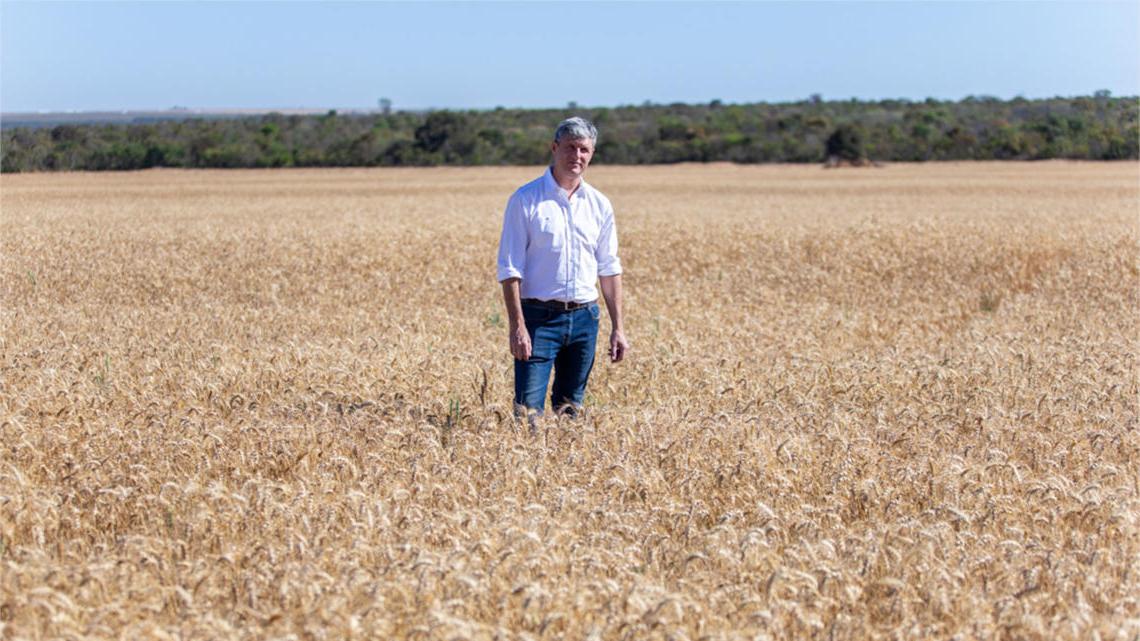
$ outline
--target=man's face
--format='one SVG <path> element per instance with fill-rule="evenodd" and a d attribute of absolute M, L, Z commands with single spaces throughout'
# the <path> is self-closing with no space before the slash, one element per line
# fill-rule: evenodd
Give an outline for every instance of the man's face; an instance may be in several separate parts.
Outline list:
<path fill-rule="evenodd" d="M 581 177 L 591 161 L 594 150 L 594 141 L 588 138 L 563 138 L 562 140 L 552 143 L 552 153 L 555 167 L 561 174 Z"/>

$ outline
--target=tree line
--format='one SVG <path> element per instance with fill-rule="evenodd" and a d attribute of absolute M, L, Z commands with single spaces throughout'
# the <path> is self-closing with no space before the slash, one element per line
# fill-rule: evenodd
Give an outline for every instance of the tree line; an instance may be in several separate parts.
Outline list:
<path fill-rule="evenodd" d="M 334 111 L 318 116 L 272 114 L 225 120 L 190 119 L 126 124 L 63 124 L 44 128 L 19 127 L 2 130 L 2 171 L 129 170 L 156 167 L 209 168 L 477 165 L 530 165 L 548 163 L 548 145 L 554 125 L 567 116 L 580 115 L 593 120 L 601 131 L 594 163 L 630 164 L 725 161 L 740 163 L 816 163 L 834 155 L 880 161 L 1082 159 L 1086 160 L 1140 159 L 1139 103 L 1136 97 L 1118 98 L 1104 91 L 1085 97 L 1004 100 L 973 96 L 957 101 L 924 100 L 832 101 L 815 96 L 799 102 L 738 104 L 649 104 L 611 108 L 505 109 L 470 111 L 393 112 L 364 115 L 339 115 Z"/>

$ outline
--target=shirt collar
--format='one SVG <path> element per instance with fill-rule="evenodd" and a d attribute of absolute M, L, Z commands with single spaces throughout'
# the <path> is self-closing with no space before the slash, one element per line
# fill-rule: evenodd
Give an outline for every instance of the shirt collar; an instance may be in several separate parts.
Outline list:
<path fill-rule="evenodd" d="M 566 190 L 561 187 L 554 178 L 552 165 L 548 167 L 544 175 L 546 187 L 554 193 L 561 195 L 563 199 L 570 200 Z M 577 198 L 580 195 L 584 193 L 583 190 L 588 187 L 584 177 L 580 182 L 580 184 L 573 197 Z"/>

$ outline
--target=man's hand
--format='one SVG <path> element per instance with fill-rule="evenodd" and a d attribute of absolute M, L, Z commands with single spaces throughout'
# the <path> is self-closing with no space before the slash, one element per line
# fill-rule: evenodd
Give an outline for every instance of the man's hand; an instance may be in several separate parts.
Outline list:
<path fill-rule="evenodd" d="M 610 346 L 609 353 L 612 363 L 621 362 L 629 349 L 629 344 L 624 335 L 623 331 L 619 330 L 613 330 L 610 337 Z"/>
<path fill-rule="evenodd" d="M 625 338 L 623 329 L 622 298 L 622 286 L 620 273 L 615 275 L 598 277 L 612 324 L 609 353 L 611 362 L 616 363 L 622 361 L 629 349 L 629 343 Z"/>
<path fill-rule="evenodd" d="M 510 350 L 515 359 L 525 361 L 529 359 L 533 348 L 525 325 L 521 325 L 514 327 L 509 330 L 510 338 Z"/>
<path fill-rule="evenodd" d="M 525 361 L 530 358 L 532 351 L 532 344 L 527 330 L 521 305 L 520 284 L 520 278 L 510 278 L 501 282 L 504 300 L 508 317 L 510 351 L 515 359 Z"/>

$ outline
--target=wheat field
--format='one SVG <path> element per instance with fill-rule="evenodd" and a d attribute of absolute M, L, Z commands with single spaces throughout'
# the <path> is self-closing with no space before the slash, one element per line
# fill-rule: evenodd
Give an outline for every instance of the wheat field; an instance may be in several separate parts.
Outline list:
<path fill-rule="evenodd" d="M 827 639 L 1140 639 L 1140 434 L 1138 430 L 1140 164 L 1049 163 L 934 164 L 843 170 L 785 166 L 594 167 L 586 177 L 614 201 L 625 273 L 628 361 L 595 366 L 583 420 L 548 420 L 534 436 L 511 420 L 512 370 L 494 260 L 505 198 L 542 168 L 197 171 L 3 176 L 0 368 L 0 639 Z"/>

